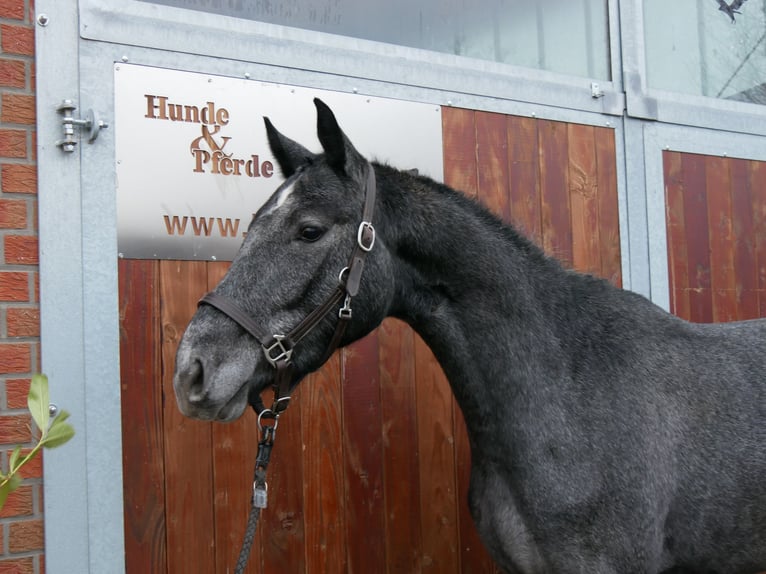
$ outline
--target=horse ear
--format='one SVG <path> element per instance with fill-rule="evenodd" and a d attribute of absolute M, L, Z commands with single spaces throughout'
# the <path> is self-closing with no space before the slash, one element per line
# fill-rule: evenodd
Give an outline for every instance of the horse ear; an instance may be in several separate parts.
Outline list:
<path fill-rule="evenodd" d="M 288 178 L 294 174 L 298 168 L 312 162 L 316 156 L 301 145 L 281 134 L 273 125 L 268 117 L 264 117 L 268 140 L 270 148 L 277 162 L 284 177 Z"/>
<path fill-rule="evenodd" d="M 318 137 L 324 150 L 327 163 L 334 171 L 353 177 L 362 177 L 365 172 L 367 161 L 354 147 L 341 129 L 331 109 L 320 99 L 315 98 L 314 102 L 317 109 L 317 127 Z"/>

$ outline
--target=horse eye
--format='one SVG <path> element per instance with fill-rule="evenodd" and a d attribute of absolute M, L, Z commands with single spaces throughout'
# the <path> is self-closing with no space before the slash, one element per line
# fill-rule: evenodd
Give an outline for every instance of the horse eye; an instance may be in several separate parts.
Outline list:
<path fill-rule="evenodd" d="M 309 225 L 301 228 L 300 233 L 300 238 L 305 241 L 309 242 L 313 242 L 318 240 L 323 234 L 323 230 L 319 227 Z"/>

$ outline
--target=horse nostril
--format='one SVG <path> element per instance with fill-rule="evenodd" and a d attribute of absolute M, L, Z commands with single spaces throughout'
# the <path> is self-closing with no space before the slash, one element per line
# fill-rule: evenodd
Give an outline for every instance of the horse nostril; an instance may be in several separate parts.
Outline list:
<path fill-rule="evenodd" d="M 205 381 L 203 365 L 200 360 L 195 359 L 184 374 L 184 377 L 187 388 L 187 398 L 190 403 L 199 403 L 205 400 L 206 394 L 204 387 L 204 379 Z"/>

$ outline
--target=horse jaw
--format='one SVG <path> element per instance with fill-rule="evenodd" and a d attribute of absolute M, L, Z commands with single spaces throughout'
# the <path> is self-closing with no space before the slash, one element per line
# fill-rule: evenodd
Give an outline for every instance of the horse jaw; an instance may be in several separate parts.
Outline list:
<path fill-rule="evenodd" d="M 176 400 L 180 411 L 185 416 L 202 420 L 213 420 L 223 422 L 233 421 L 241 416 L 248 405 L 248 394 L 253 381 L 254 366 L 261 356 L 252 345 L 230 345 L 222 357 L 214 352 L 207 352 L 203 343 L 204 331 L 195 321 L 196 316 L 189 325 L 178 346 L 173 384 Z"/>

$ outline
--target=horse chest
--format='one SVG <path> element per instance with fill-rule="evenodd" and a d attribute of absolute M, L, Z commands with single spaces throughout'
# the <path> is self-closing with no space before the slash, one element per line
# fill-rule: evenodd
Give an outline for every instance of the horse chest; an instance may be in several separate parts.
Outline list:
<path fill-rule="evenodd" d="M 533 574 L 545 571 L 545 565 L 531 532 L 514 496 L 508 485 L 498 473 L 475 465 L 472 471 L 469 495 L 469 506 L 481 538 L 496 563 L 505 573 Z"/>

